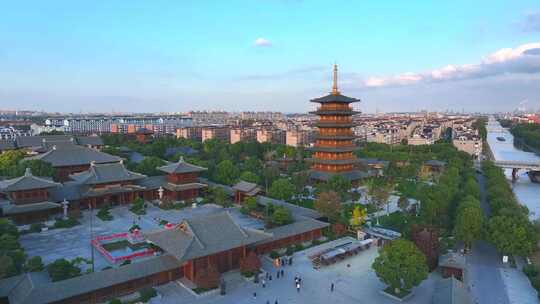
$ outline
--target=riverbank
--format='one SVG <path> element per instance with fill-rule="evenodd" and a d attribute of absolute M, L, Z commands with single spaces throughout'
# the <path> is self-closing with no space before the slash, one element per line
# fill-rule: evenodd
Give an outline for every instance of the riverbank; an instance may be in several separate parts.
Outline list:
<path fill-rule="evenodd" d="M 494 160 L 503 161 L 524 161 L 529 162 L 536 161 L 540 161 L 540 157 L 534 153 L 520 150 L 514 145 L 514 137 L 508 129 L 503 128 L 499 122 L 493 119 L 489 119 L 487 127 L 488 134 L 486 140 Z M 540 184 L 535 184 L 530 181 L 526 172 L 522 171 L 518 171 L 518 180 L 512 183 L 511 170 L 504 170 L 507 178 L 518 201 L 523 205 L 527 206 L 530 212 L 529 216 L 531 220 L 540 219 L 540 214 Z M 502 137 L 505 141 L 500 141 L 497 137 Z"/>

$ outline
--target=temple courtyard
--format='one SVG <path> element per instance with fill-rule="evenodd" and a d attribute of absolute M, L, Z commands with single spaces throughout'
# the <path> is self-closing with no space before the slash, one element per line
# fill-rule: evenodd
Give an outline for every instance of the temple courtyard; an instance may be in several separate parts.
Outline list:
<path fill-rule="evenodd" d="M 164 210 L 149 203 L 145 215 L 137 215 L 131 212 L 128 207 L 118 206 L 111 209 L 110 213 L 114 218 L 110 221 L 104 221 L 95 216 L 96 210 L 91 222 L 91 213 L 87 210 L 82 212 L 82 217 L 78 219 L 81 224 L 70 228 L 54 229 L 42 232 L 22 235 L 20 241 L 29 257 L 40 256 L 45 264 L 50 263 L 57 259 L 63 258 L 71 260 L 78 257 L 90 260 L 92 256 L 92 252 L 90 244 L 92 227 L 93 237 L 102 236 L 126 232 L 135 224 L 139 226 L 143 232 L 147 232 L 164 228 L 159 223 L 163 220 L 173 223 L 178 223 L 185 219 L 206 215 L 222 211 L 223 207 L 213 204 L 205 204 L 195 208 L 187 207 L 180 210 Z M 242 214 L 236 208 L 228 208 L 235 220 L 241 227 L 260 228 L 264 226 L 262 222 Z M 99 252 L 94 251 L 96 271 L 112 265 Z M 84 269 L 89 268 L 90 264 L 78 266 Z M 137 258 L 134 262 L 139 261 L 146 258 Z"/>
<path fill-rule="evenodd" d="M 276 300 L 280 303 L 294 304 L 311 303 L 331 303 L 335 304 L 356 303 L 373 303 L 390 304 L 398 302 L 379 293 L 384 287 L 371 268 L 371 264 L 378 254 L 378 248 L 374 246 L 350 258 L 331 266 L 323 267 L 318 270 L 313 269 L 309 256 L 321 250 L 351 241 L 353 238 L 343 238 L 295 253 L 293 265 L 283 267 L 285 274 L 284 278 L 276 279 L 276 269 L 269 260 L 263 258 L 263 269 L 273 274 L 273 281 L 267 281 L 266 287 L 247 281 L 237 272 L 228 273 L 224 276 L 227 283 L 227 295 L 223 296 L 216 293 L 203 296 L 195 296 L 179 284 L 175 282 L 157 287 L 160 297 L 152 299 L 151 304 L 194 303 L 233 303 L 237 304 L 268 303 L 274 304 Z M 438 273 L 433 273 L 421 285 L 414 290 L 414 296 L 406 301 L 407 303 L 426 304 L 431 303 L 435 282 L 439 277 Z M 295 275 L 302 277 L 302 286 L 300 292 L 295 291 L 294 280 Z M 333 281 L 335 285 L 335 291 L 330 293 L 330 285 Z M 252 296 L 255 291 L 258 297 Z"/>

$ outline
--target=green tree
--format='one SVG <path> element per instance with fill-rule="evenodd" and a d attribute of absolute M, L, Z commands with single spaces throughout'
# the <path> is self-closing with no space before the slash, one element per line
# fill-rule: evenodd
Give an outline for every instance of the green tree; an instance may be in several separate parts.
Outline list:
<path fill-rule="evenodd" d="M 65 259 L 57 259 L 52 263 L 46 266 L 47 271 L 50 277 L 53 282 L 64 280 L 75 277 L 81 275 L 81 271 L 78 267 L 74 266 L 71 262 Z"/>
<path fill-rule="evenodd" d="M 19 237 L 19 233 L 17 227 L 10 222 L 9 221 L 8 219 L 4 218 L 0 218 L 0 236 L 5 234 L 15 236 L 13 237 L 17 238 Z"/>
<path fill-rule="evenodd" d="M 328 192 L 324 192 L 320 194 L 314 203 L 314 207 L 318 212 L 327 217 L 330 222 L 334 223 L 338 222 L 341 216 L 341 209 L 340 196 L 335 192 L 332 191 Z"/>
<path fill-rule="evenodd" d="M 407 197 L 403 196 L 401 196 L 398 201 L 398 206 L 401 210 L 406 211 L 410 204 L 410 203 Z"/>
<path fill-rule="evenodd" d="M 214 180 L 215 180 L 220 183 L 228 185 L 231 185 L 236 182 L 237 179 L 239 175 L 239 169 L 229 160 L 226 160 L 222 161 L 218 164 L 214 173 Z"/>
<path fill-rule="evenodd" d="M 482 234 L 483 224 L 483 215 L 478 201 L 475 200 L 462 206 L 458 209 L 458 213 L 456 219 L 454 230 L 454 234 L 456 238 L 464 242 L 466 248 L 471 248 L 472 242 L 481 238 Z"/>
<path fill-rule="evenodd" d="M 323 187 L 326 191 L 331 191 L 335 192 L 340 196 L 342 200 L 346 200 L 349 196 L 349 192 L 348 192 L 352 187 L 351 182 L 344 177 L 340 175 L 334 175 L 329 179 Z"/>
<path fill-rule="evenodd" d="M 268 165 L 263 168 L 263 176 L 265 185 L 265 189 L 267 193 L 269 190 L 270 185 L 278 178 L 280 173 L 279 168 L 275 165 Z"/>
<path fill-rule="evenodd" d="M 309 173 L 306 171 L 301 171 L 293 174 L 292 175 L 291 180 L 295 187 L 297 193 L 304 193 L 305 189 L 305 188 L 309 183 Z"/>
<path fill-rule="evenodd" d="M 258 206 L 257 203 L 257 199 L 254 197 L 247 197 L 244 202 L 244 203 L 250 212 L 251 211 L 256 210 Z"/>
<path fill-rule="evenodd" d="M 19 162 L 21 160 L 25 157 L 25 153 L 21 150 L 10 150 L 12 151 L 7 151 L 0 154 L 0 175 L 6 176 L 10 176 L 9 172 L 14 170 L 14 168 Z"/>
<path fill-rule="evenodd" d="M 399 239 L 385 245 L 372 265 L 372 267 L 380 280 L 389 286 L 394 293 L 399 295 L 403 291 L 408 292 L 414 287 L 420 284 L 428 275 L 428 269 L 425 256 L 420 251 L 412 242 L 403 239 Z"/>
<path fill-rule="evenodd" d="M 17 270 L 12 258 L 6 255 L 0 255 L 0 279 L 6 278 L 17 274 Z"/>
<path fill-rule="evenodd" d="M 222 206 L 226 206 L 230 201 L 229 197 L 223 188 L 219 187 L 213 187 L 211 190 L 212 196 L 214 200 L 215 203 Z"/>
<path fill-rule="evenodd" d="M 259 176 L 252 172 L 248 171 L 244 171 L 240 176 L 240 180 L 257 184 L 261 181 L 260 180 Z"/>
<path fill-rule="evenodd" d="M 272 183 L 272 185 L 269 190 L 268 195 L 273 198 L 281 200 L 288 200 L 292 198 L 292 197 L 295 193 L 295 188 L 294 186 L 288 179 L 284 178 L 280 178 Z"/>
<path fill-rule="evenodd" d="M 29 259 L 28 259 L 24 267 L 26 271 L 31 272 L 36 272 L 43 271 L 44 267 L 44 265 L 40 256 L 35 256 Z"/>
<path fill-rule="evenodd" d="M 23 160 L 16 165 L 11 167 L 6 172 L 9 177 L 16 177 L 24 175 L 26 168 L 30 168 L 31 171 L 34 176 L 53 177 L 55 173 L 55 170 L 50 163 L 45 162 L 41 160 Z"/>
<path fill-rule="evenodd" d="M 278 226 L 285 225 L 289 224 L 293 222 L 293 219 L 291 214 L 289 210 L 285 208 L 280 206 L 276 206 L 273 211 L 271 219 L 272 223 Z"/>
<path fill-rule="evenodd" d="M 135 171 L 142 174 L 150 176 L 156 176 L 164 174 L 159 170 L 157 168 L 161 166 L 165 165 L 165 161 L 160 158 L 152 156 L 148 157 L 146 157 L 139 163 L 135 166 L 134 171 Z"/>
<path fill-rule="evenodd" d="M 530 255 L 536 247 L 538 238 L 533 225 L 528 220 L 525 216 L 509 216 L 501 215 L 492 217 L 487 224 L 487 230 L 489 241 L 502 253 L 523 256 Z"/>

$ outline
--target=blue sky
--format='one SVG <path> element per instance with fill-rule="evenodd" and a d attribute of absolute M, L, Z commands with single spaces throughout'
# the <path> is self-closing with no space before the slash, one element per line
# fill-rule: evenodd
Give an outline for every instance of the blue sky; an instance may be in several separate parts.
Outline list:
<path fill-rule="evenodd" d="M 303 112 L 313 107 L 307 100 L 329 92 L 332 63 L 339 63 L 342 93 L 363 99 L 358 108 L 366 112 L 461 109 L 472 111 L 511 110 L 524 100 L 530 108 L 540 109 L 540 52 L 540 6 L 538 1 L 291 1 L 284 0 L 232 1 L 5 1 L 0 12 L 0 108 L 79 112 L 112 111 L 184 111 L 193 109 L 264 110 Z M 436 77 L 443 67 L 448 67 L 443 77 Z M 505 49 L 495 60 L 488 59 L 495 53 Z"/>

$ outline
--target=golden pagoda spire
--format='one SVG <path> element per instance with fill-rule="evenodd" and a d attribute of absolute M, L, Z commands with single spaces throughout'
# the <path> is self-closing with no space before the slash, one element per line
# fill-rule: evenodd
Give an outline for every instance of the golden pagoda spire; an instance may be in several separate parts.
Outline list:
<path fill-rule="evenodd" d="M 339 91 L 338 89 L 337 80 L 338 82 L 338 77 L 337 72 L 338 74 L 337 64 L 334 64 L 333 71 L 333 82 L 332 93 L 333 95 L 337 95 L 341 93 Z"/>

